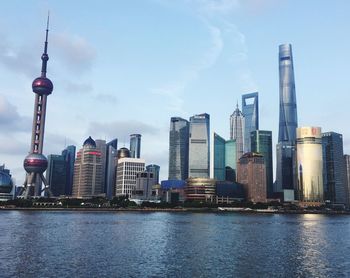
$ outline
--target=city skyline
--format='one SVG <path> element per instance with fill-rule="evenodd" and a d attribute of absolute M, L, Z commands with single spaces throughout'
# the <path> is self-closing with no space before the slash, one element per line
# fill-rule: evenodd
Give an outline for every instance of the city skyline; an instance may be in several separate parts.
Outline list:
<path fill-rule="evenodd" d="M 103 19 L 105 31 L 98 35 L 96 28 L 88 28 L 101 17 L 102 11 L 92 3 L 85 4 L 84 13 L 78 19 L 70 14 L 79 7 L 79 2 L 73 3 L 72 11 L 65 15 L 67 2 L 57 3 L 48 1 L 45 8 L 40 1 L 25 3 L 15 1 L 3 4 L 0 34 L 3 39 L 0 72 L 6 81 L 1 86 L 0 104 L 1 128 L 8 131 L 0 136 L 2 162 L 12 171 L 18 185 L 24 178 L 22 163 L 23 158 L 29 151 L 30 131 L 32 112 L 33 95 L 30 86 L 40 67 L 38 61 L 43 41 L 42 36 L 47 9 L 51 9 L 50 75 L 55 83 L 55 92 L 48 105 L 44 154 L 60 154 L 65 147 L 73 144 L 79 149 L 86 136 L 109 141 L 117 137 L 121 146 L 128 146 L 128 136 L 133 133 L 142 133 L 142 157 L 149 163 L 161 165 L 161 179 L 167 178 L 169 118 L 177 116 L 184 118 L 200 113 L 208 113 L 211 117 L 211 129 L 225 138 L 229 137 L 229 117 L 243 94 L 259 91 L 260 129 L 273 131 L 273 146 L 276 146 L 278 125 L 278 45 L 282 43 L 292 43 L 298 97 L 298 118 L 300 126 L 321 126 L 324 132 L 333 131 L 344 135 L 344 153 L 349 153 L 350 136 L 343 121 L 338 121 L 337 111 L 346 111 L 349 90 L 345 67 L 347 57 L 335 58 L 346 50 L 350 42 L 330 32 L 326 33 L 335 41 L 342 41 L 342 44 L 330 44 L 320 36 L 314 39 L 311 35 L 314 25 L 320 24 L 316 29 L 330 31 L 336 26 L 340 35 L 349 21 L 344 13 L 350 5 L 344 1 L 337 1 L 339 6 L 317 2 L 319 11 L 310 18 L 305 17 L 316 2 L 311 1 L 303 6 L 299 24 L 307 26 L 301 34 L 295 31 L 296 26 L 285 23 L 275 26 L 282 15 L 288 18 L 293 9 L 300 11 L 300 6 L 289 1 L 280 2 L 266 1 L 259 6 L 255 1 L 194 1 L 173 3 L 163 0 L 141 2 L 136 8 L 126 3 L 111 4 L 111 9 L 117 16 L 107 10 Z M 253 30 L 257 23 L 261 23 L 268 34 L 263 41 L 261 35 Z M 327 13 L 336 20 L 326 24 L 321 22 Z M 163 27 L 144 12 L 143 8 L 163 22 Z M 193 44 L 184 51 L 183 45 L 189 38 Z M 18 4 L 26 10 L 25 14 L 17 10 Z M 205 96 L 200 102 L 196 102 L 201 95 Z M 111 39 L 108 46 L 105 41 L 107 37 Z M 16 20 L 19 16 L 22 20 L 21 25 Z M 262 23 L 269 15 L 272 19 Z M 233 20 L 231 16 L 242 13 Z M 190 28 L 184 28 L 184 24 L 189 24 Z M 178 63 L 171 56 L 177 57 Z"/>

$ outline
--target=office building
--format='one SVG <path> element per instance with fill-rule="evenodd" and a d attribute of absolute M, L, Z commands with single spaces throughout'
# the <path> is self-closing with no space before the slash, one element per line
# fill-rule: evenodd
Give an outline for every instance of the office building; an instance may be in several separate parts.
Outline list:
<path fill-rule="evenodd" d="M 349 208 L 350 204 L 350 155 L 344 155 L 345 175 L 345 181 L 347 196 L 347 205 Z"/>
<path fill-rule="evenodd" d="M 210 178 L 212 178 L 218 180 L 223 181 L 226 179 L 225 158 L 225 146 L 226 142 L 225 139 L 220 136 L 214 132 L 213 131 L 212 136 L 210 142 Z"/>
<path fill-rule="evenodd" d="M 15 187 L 14 187 L 10 172 L 9 170 L 5 168 L 5 165 L 1 165 L 0 168 L 0 201 L 5 201 L 12 200 L 14 197 L 15 192 Z"/>
<path fill-rule="evenodd" d="M 297 200 L 304 202 L 323 202 L 323 173 L 322 144 L 321 127 L 302 127 L 297 129 L 296 154 L 297 152 L 297 176 L 298 180 L 296 194 Z"/>
<path fill-rule="evenodd" d="M 74 172 L 74 167 L 75 159 L 76 147 L 73 145 L 69 145 L 71 146 L 67 146 L 62 152 L 62 155 L 65 161 L 66 167 L 66 185 L 65 192 L 64 194 L 68 196 L 72 195 L 73 180 Z"/>
<path fill-rule="evenodd" d="M 155 184 L 159 184 L 159 178 L 160 170 L 160 166 L 155 164 L 151 164 L 146 166 L 146 171 L 154 174 L 153 175 L 153 176 L 155 180 Z"/>
<path fill-rule="evenodd" d="M 205 113 L 203 114 L 195 115 L 190 118 L 189 143 L 189 177 L 196 178 L 209 178 L 210 150 L 210 116 Z"/>
<path fill-rule="evenodd" d="M 323 180 L 324 192 L 325 194 L 324 199 L 329 201 L 332 203 L 343 204 L 347 204 L 347 197 L 346 174 L 346 170 L 344 162 L 343 143 L 343 135 L 333 132 L 327 132 L 322 134 L 322 140 L 323 162 Z"/>
<path fill-rule="evenodd" d="M 204 202 L 212 201 L 214 199 L 216 191 L 216 186 L 215 179 L 205 178 L 190 178 L 186 180 L 185 193 L 185 197 L 187 201 L 191 201 Z"/>
<path fill-rule="evenodd" d="M 266 173 L 267 198 L 273 198 L 273 169 L 272 146 L 272 131 L 256 130 L 256 131 L 252 131 L 250 135 L 251 139 L 251 148 L 252 152 L 256 153 L 260 153 L 264 158 Z"/>
<path fill-rule="evenodd" d="M 136 183 L 135 188 L 132 194 L 132 198 L 136 199 L 145 200 L 151 200 L 152 198 L 152 189 L 155 184 L 156 184 L 156 180 L 154 175 L 153 172 L 143 171 L 144 172 L 136 173 Z"/>
<path fill-rule="evenodd" d="M 247 94 L 242 95 L 242 112 L 244 116 L 244 153 L 253 151 L 251 149 L 251 138 L 250 136 L 251 132 L 259 129 L 259 111 L 258 92 Z"/>
<path fill-rule="evenodd" d="M 184 180 L 188 178 L 188 166 L 189 144 L 189 122 L 186 120 L 179 117 L 172 117 L 170 121 L 169 144 L 169 167 L 168 180 Z"/>
<path fill-rule="evenodd" d="M 117 139 L 113 139 L 113 140 L 107 143 L 106 146 L 106 165 L 105 170 L 106 168 L 105 177 L 105 184 L 104 193 L 105 191 L 107 199 L 112 199 L 115 195 L 116 170 L 117 150 L 118 141 Z"/>
<path fill-rule="evenodd" d="M 46 171 L 46 179 L 50 187 L 52 195 L 57 197 L 63 195 L 65 195 L 67 186 L 66 184 L 67 180 L 67 166 L 64 155 L 56 155 L 52 154 L 48 156 L 48 167 Z"/>
<path fill-rule="evenodd" d="M 230 139 L 233 140 L 233 138 L 236 142 L 236 158 L 237 160 L 243 155 L 244 151 L 244 129 L 245 121 L 244 116 L 240 110 L 239 111 L 238 104 L 237 105 L 236 109 L 230 117 Z"/>
<path fill-rule="evenodd" d="M 106 140 L 98 139 L 95 140 L 96 145 L 96 149 L 101 153 L 102 174 L 102 187 L 103 193 L 106 193 L 106 182 L 105 178 L 106 174 L 107 158 L 107 149 Z"/>
<path fill-rule="evenodd" d="M 131 134 L 130 137 L 130 152 L 131 158 L 140 158 L 141 152 L 141 134 Z"/>
<path fill-rule="evenodd" d="M 266 202 L 267 197 L 266 192 L 266 172 L 264 158 L 262 154 L 256 153 L 251 153 L 245 153 L 239 160 L 237 166 L 237 182 L 243 185 L 245 189 L 247 201 L 255 202 Z"/>
<path fill-rule="evenodd" d="M 232 182 L 236 181 L 236 164 L 237 166 L 236 140 L 232 139 L 233 140 L 227 140 L 225 143 L 225 180 L 228 181 L 232 181 Z"/>
<path fill-rule="evenodd" d="M 90 137 L 85 140 L 82 148 L 78 151 L 74 166 L 73 191 L 73 197 L 78 198 L 89 198 L 97 196 L 101 196 L 103 194 L 102 179 L 103 179 L 102 172 L 101 152 L 96 148 L 96 144 L 94 140 Z"/>

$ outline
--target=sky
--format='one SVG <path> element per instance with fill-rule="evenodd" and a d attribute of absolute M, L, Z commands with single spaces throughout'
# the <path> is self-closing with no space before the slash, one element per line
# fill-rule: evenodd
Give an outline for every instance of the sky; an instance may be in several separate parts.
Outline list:
<path fill-rule="evenodd" d="M 350 154 L 350 130 L 348 126 L 350 95 L 349 71 L 350 57 L 347 53 L 350 48 L 350 1 L 344 0 L 126 0 L 103 1 L 91 0 L 31 1 L 13 0 L 1 2 L 0 18 L 0 162 L 10 169 L 17 184 L 24 182 L 23 160 L 30 148 L 34 95 L 31 89 L 31 83 L 40 73 L 47 13 L 50 9 L 50 18 L 48 76 L 54 84 L 54 91 L 48 98 L 44 146 L 44 155 L 59 154 L 68 145 L 75 144 L 78 150 L 88 136 L 109 141 L 117 137 L 119 147 L 129 147 L 129 134 L 142 133 L 141 155 L 147 163 L 161 165 L 161 179 L 167 179 L 170 117 L 179 116 L 187 119 L 194 114 L 210 113 L 210 130 L 229 140 L 229 118 L 238 102 L 241 107 L 241 94 L 259 91 L 260 130 L 272 130 L 274 146 L 278 135 L 279 90 L 278 69 L 278 45 L 284 43 L 292 43 L 293 51 L 299 126 L 320 126 L 324 132 L 331 131 L 342 133 L 344 137 L 344 152 Z"/>

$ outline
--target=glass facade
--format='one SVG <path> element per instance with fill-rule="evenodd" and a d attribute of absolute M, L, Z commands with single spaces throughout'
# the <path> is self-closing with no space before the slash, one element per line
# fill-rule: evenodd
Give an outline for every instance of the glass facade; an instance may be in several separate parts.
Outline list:
<path fill-rule="evenodd" d="M 258 96 L 258 92 L 247 94 L 242 95 L 242 112 L 244 116 L 244 153 L 252 151 L 251 150 L 251 135 L 250 137 L 251 132 L 259 129 L 259 113 Z"/>
<path fill-rule="evenodd" d="M 344 159 L 345 175 L 345 181 L 347 196 L 347 205 L 349 208 L 350 204 L 350 155 L 344 155 Z"/>
<path fill-rule="evenodd" d="M 251 151 L 253 152 L 262 154 L 264 158 L 266 173 L 266 181 L 267 197 L 269 198 L 273 198 L 273 169 L 272 146 L 272 132 L 270 131 L 258 130 L 251 132 L 250 136 L 251 138 Z"/>
<path fill-rule="evenodd" d="M 188 166 L 189 144 L 189 122 L 186 120 L 179 117 L 172 117 L 170 121 L 169 144 L 169 173 L 168 180 L 186 180 L 188 177 Z"/>
<path fill-rule="evenodd" d="M 105 185 L 104 192 L 106 193 L 106 197 L 109 199 L 113 198 L 115 195 L 115 188 L 116 170 L 115 172 L 117 155 L 118 143 L 118 139 L 115 139 L 107 143 L 106 150 L 106 162 L 105 181 Z"/>
<path fill-rule="evenodd" d="M 189 177 L 196 178 L 209 178 L 210 160 L 210 137 L 210 116 L 205 113 L 203 114 L 195 115 L 190 118 L 189 144 Z"/>
<path fill-rule="evenodd" d="M 226 143 L 225 139 L 220 136 L 214 132 L 212 135 L 211 143 L 211 147 L 210 160 L 211 158 L 210 167 L 210 177 L 220 181 L 224 181 L 226 176 L 225 161 L 225 143 Z"/>
<path fill-rule="evenodd" d="M 131 158 L 140 158 L 141 148 L 141 134 L 131 134 L 130 137 L 130 154 Z"/>
<path fill-rule="evenodd" d="M 297 178 L 298 180 L 296 193 L 298 200 L 306 202 L 323 202 L 323 170 L 322 147 L 321 127 L 302 127 L 297 129 L 297 152 Z"/>
<path fill-rule="evenodd" d="M 276 154 L 277 158 L 276 185 L 275 191 L 281 192 L 285 189 L 294 189 L 296 184 L 295 175 L 296 171 L 295 166 L 295 146 L 297 122 L 297 110 L 295 86 L 292 47 L 290 44 L 284 44 L 279 46 L 279 96 L 280 100 L 279 109 L 279 134 Z"/>
<path fill-rule="evenodd" d="M 146 171 L 154 174 L 153 175 L 153 176 L 155 180 L 155 184 L 159 184 L 159 180 L 160 166 L 155 164 L 151 164 L 146 166 Z"/>
<path fill-rule="evenodd" d="M 236 109 L 230 117 L 230 139 L 232 140 L 236 140 L 236 158 L 237 160 L 243 155 L 244 151 L 244 129 L 245 121 L 244 116 L 240 110 L 239 111 L 238 104 L 237 105 Z"/>
<path fill-rule="evenodd" d="M 74 172 L 74 165 L 75 161 L 76 147 L 73 145 L 69 145 L 71 146 L 67 146 L 62 152 L 62 156 L 63 156 L 66 163 L 66 182 L 65 195 L 69 196 L 72 195 L 73 180 Z"/>
<path fill-rule="evenodd" d="M 325 199 L 331 201 L 332 203 L 347 204 L 347 187 L 345 181 L 346 171 L 344 163 L 343 142 L 343 135 L 333 132 L 322 133 L 322 140 L 323 162 L 323 183 L 324 187 Z"/>
<path fill-rule="evenodd" d="M 46 173 L 46 179 L 50 187 L 53 196 L 57 197 L 61 195 L 65 195 L 65 192 L 67 179 L 66 174 L 67 176 L 67 166 L 64 155 L 49 155 L 48 158 L 48 167 Z"/>
<path fill-rule="evenodd" d="M 231 181 L 235 181 L 236 179 L 236 173 L 237 163 L 236 144 L 236 140 L 232 139 L 231 140 L 227 140 L 225 143 L 225 156 L 226 176 L 226 180 Z"/>

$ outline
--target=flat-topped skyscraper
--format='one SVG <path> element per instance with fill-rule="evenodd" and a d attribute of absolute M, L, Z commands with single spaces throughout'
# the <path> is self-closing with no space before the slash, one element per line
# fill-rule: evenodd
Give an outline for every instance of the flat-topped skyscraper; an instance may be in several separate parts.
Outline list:
<path fill-rule="evenodd" d="M 281 192 L 285 189 L 295 189 L 295 182 L 296 184 L 295 175 L 296 171 L 295 166 L 295 148 L 297 121 L 297 109 L 295 85 L 292 49 L 291 44 L 283 44 L 279 46 L 279 96 L 280 100 L 279 109 L 279 134 L 276 155 L 277 153 L 277 162 L 276 183 L 275 192 Z"/>

